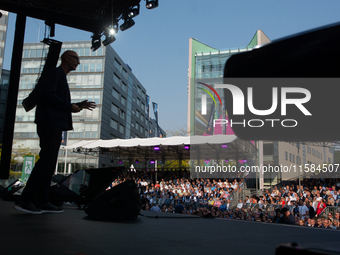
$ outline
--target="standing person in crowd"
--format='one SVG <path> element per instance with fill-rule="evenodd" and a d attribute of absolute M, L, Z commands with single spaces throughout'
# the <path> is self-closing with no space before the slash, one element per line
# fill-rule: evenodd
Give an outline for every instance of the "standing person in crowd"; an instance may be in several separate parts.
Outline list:
<path fill-rule="evenodd" d="M 280 220 L 279 219 L 279 223 L 286 224 L 295 225 L 295 217 L 292 215 L 287 207 L 284 207 L 282 210 L 282 216 Z"/>
<path fill-rule="evenodd" d="M 323 211 L 326 207 L 325 199 L 322 199 L 320 203 L 317 205 L 317 208 L 316 213 L 318 217 Z"/>
<path fill-rule="evenodd" d="M 309 217 L 310 219 L 314 219 L 315 215 L 315 211 L 313 206 L 313 202 L 311 201 L 309 205 L 308 210 Z"/>
<path fill-rule="evenodd" d="M 64 211 L 49 202 L 49 194 L 51 179 L 55 170 L 63 131 L 72 130 L 72 118 L 71 113 L 76 113 L 84 109 L 92 110 L 96 107 L 95 103 L 86 100 L 76 104 L 71 103 L 71 99 L 69 87 L 66 77 L 67 74 L 75 70 L 80 63 L 77 53 L 73 51 L 67 50 L 61 55 L 61 66 L 49 70 L 39 92 L 39 100 L 37 104 L 35 116 L 35 122 L 37 125 L 37 132 L 39 137 L 41 150 L 39 154 L 40 158 L 33 169 L 29 179 L 19 200 L 15 203 L 14 208 L 21 211 L 33 214 L 50 213 L 61 213 Z"/>

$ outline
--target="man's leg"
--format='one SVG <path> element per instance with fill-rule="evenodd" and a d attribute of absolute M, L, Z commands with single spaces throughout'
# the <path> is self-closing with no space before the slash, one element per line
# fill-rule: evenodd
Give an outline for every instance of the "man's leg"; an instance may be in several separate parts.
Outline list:
<path fill-rule="evenodd" d="M 21 201 L 25 203 L 35 203 L 44 204 L 48 202 L 49 190 L 50 188 L 51 178 L 55 170 L 56 166 L 61 139 L 62 130 L 58 127 L 50 125 L 44 124 L 37 124 L 37 130 L 40 140 L 40 147 L 41 149 L 39 154 L 40 158 L 33 169 L 29 179 L 21 196 Z"/>

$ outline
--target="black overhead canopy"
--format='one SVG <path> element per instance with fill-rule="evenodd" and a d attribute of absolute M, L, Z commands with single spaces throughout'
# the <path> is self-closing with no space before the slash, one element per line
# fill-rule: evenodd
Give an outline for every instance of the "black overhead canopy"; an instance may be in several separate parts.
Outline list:
<path fill-rule="evenodd" d="M 56 0 L 0 0 L 0 9 L 15 13 L 20 13 L 30 17 L 35 18 L 62 25 L 95 33 L 100 33 L 105 30 L 106 27 L 112 24 L 112 20 L 118 20 L 124 12 L 125 12 L 131 7 L 137 6 L 142 0 Z"/>

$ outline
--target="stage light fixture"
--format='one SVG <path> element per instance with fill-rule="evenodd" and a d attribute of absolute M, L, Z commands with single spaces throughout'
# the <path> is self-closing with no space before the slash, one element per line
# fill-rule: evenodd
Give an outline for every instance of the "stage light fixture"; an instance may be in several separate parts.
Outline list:
<path fill-rule="evenodd" d="M 93 34 L 92 37 L 92 44 L 91 49 L 92 51 L 96 51 L 101 45 L 101 35 L 99 34 Z"/>
<path fill-rule="evenodd" d="M 228 145 L 224 144 L 222 144 L 221 147 L 224 148 L 228 148 Z"/>
<path fill-rule="evenodd" d="M 130 18 L 126 18 L 125 20 L 124 18 L 124 23 L 120 26 L 120 30 L 122 31 L 126 30 L 130 28 L 135 24 L 134 20 Z"/>
<path fill-rule="evenodd" d="M 110 44 L 116 40 L 115 36 L 110 34 L 109 35 L 105 35 L 105 40 L 102 42 L 104 46 L 106 46 Z"/>
<path fill-rule="evenodd" d="M 150 160 L 150 164 L 155 164 L 155 160 Z"/>
<path fill-rule="evenodd" d="M 138 16 L 140 11 L 140 6 L 139 4 L 135 7 L 130 7 L 127 13 L 127 15 L 130 19 L 131 18 Z"/>
<path fill-rule="evenodd" d="M 158 7 L 158 0 L 146 0 L 146 8 L 149 9 L 153 9 L 157 7 Z"/>
<path fill-rule="evenodd" d="M 104 33 L 105 35 L 109 34 L 110 35 L 114 35 L 118 33 L 118 23 L 114 23 L 114 24 L 109 26 L 108 28 Z"/>
<path fill-rule="evenodd" d="M 160 149 L 160 147 L 159 146 L 155 146 L 154 149 L 155 151 L 159 151 Z"/>
<path fill-rule="evenodd" d="M 184 148 L 186 150 L 190 150 L 190 146 L 189 145 L 185 145 Z"/>

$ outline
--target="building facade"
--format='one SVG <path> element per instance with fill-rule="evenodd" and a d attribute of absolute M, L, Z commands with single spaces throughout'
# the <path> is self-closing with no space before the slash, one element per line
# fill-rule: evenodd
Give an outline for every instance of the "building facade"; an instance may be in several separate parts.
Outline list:
<path fill-rule="evenodd" d="M 5 49 L 5 45 L 7 32 L 8 18 L 8 12 L 6 11 L 0 10 L 0 14 L 1 12 L 2 16 L 0 19 L 0 143 L 2 143 L 2 138 L 3 134 L 5 117 L 7 100 L 8 90 L 9 78 L 9 74 L 10 74 L 8 70 L 3 70 L 3 65 Z"/>
<path fill-rule="evenodd" d="M 9 16 L 7 11 L 0 10 L 2 16 L 0 19 L 0 79 L 1 77 L 1 72 L 3 68 L 4 55 L 5 51 L 5 46 L 7 31 L 8 20 L 8 16 Z"/>
<path fill-rule="evenodd" d="M 228 119 L 228 114 L 223 105 L 218 103 L 218 98 L 210 91 L 211 96 L 207 96 L 209 89 L 203 83 L 214 87 L 214 84 L 222 84 L 224 68 L 226 61 L 234 54 L 250 50 L 263 44 L 270 43 L 270 39 L 264 34 L 262 30 L 257 30 L 250 42 L 247 46 L 224 50 L 219 50 L 206 45 L 192 38 L 189 41 L 189 60 L 188 83 L 188 115 L 187 124 L 190 131 L 191 135 L 215 135 L 220 134 L 233 135 L 234 133 L 231 127 L 212 127 L 210 119 Z M 306 164 L 329 164 L 334 163 L 334 149 L 332 144 L 300 143 L 293 143 L 274 141 L 263 141 L 263 164 L 277 166 L 303 166 Z M 265 173 L 261 176 L 264 186 L 275 185 L 281 181 L 298 177 L 300 175 L 294 172 L 286 173 L 278 172 L 280 173 Z M 222 101 L 224 100 L 224 92 L 220 89 L 216 89 Z M 206 110 L 203 110 L 203 97 L 206 102 Z M 205 97 L 201 96 L 205 93 Z"/>
<path fill-rule="evenodd" d="M 69 131 L 66 139 L 68 145 L 81 140 L 108 139 L 127 139 L 139 137 L 151 137 L 156 135 L 156 124 L 154 120 L 150 119 L 146 111 L 146 90 L 134 75 L 131 69 L 110 46 L 100 47 L 97 51 L 91 52 L 91 41 L 81 41 L 77 42 L 63 42 L 61 54 L 66 50 L 73 50 L 79 55 L 80 63 L 76 70 L 67 75 L 72 101 L 73 103 L 85 100 L 94 101 L 98 106 L 92 111 L 82 111 L 73 115 L 73 130 Z M 17 145 L 30 148 L 32 151 L 39 152 L 38 138 L 34 122 L 35 114 L 35 109 L 27 113 L 22 106 L 22 101 L 32 90 L 43 67 L 43 58 L 47 55 L 48 47 L 41 43 L 26 43 L 24 46 L 21 75 L 20 79 L 14 138 Z M 102 167 L 110 165 L 110 159 L 91 155 L 80 155 L 71 151 L 66 152 L 62 147 L 59 153 L 58 167 L 61 172 L 65 169 L 65 161 L 68 171 L 86 167 Z"/>

